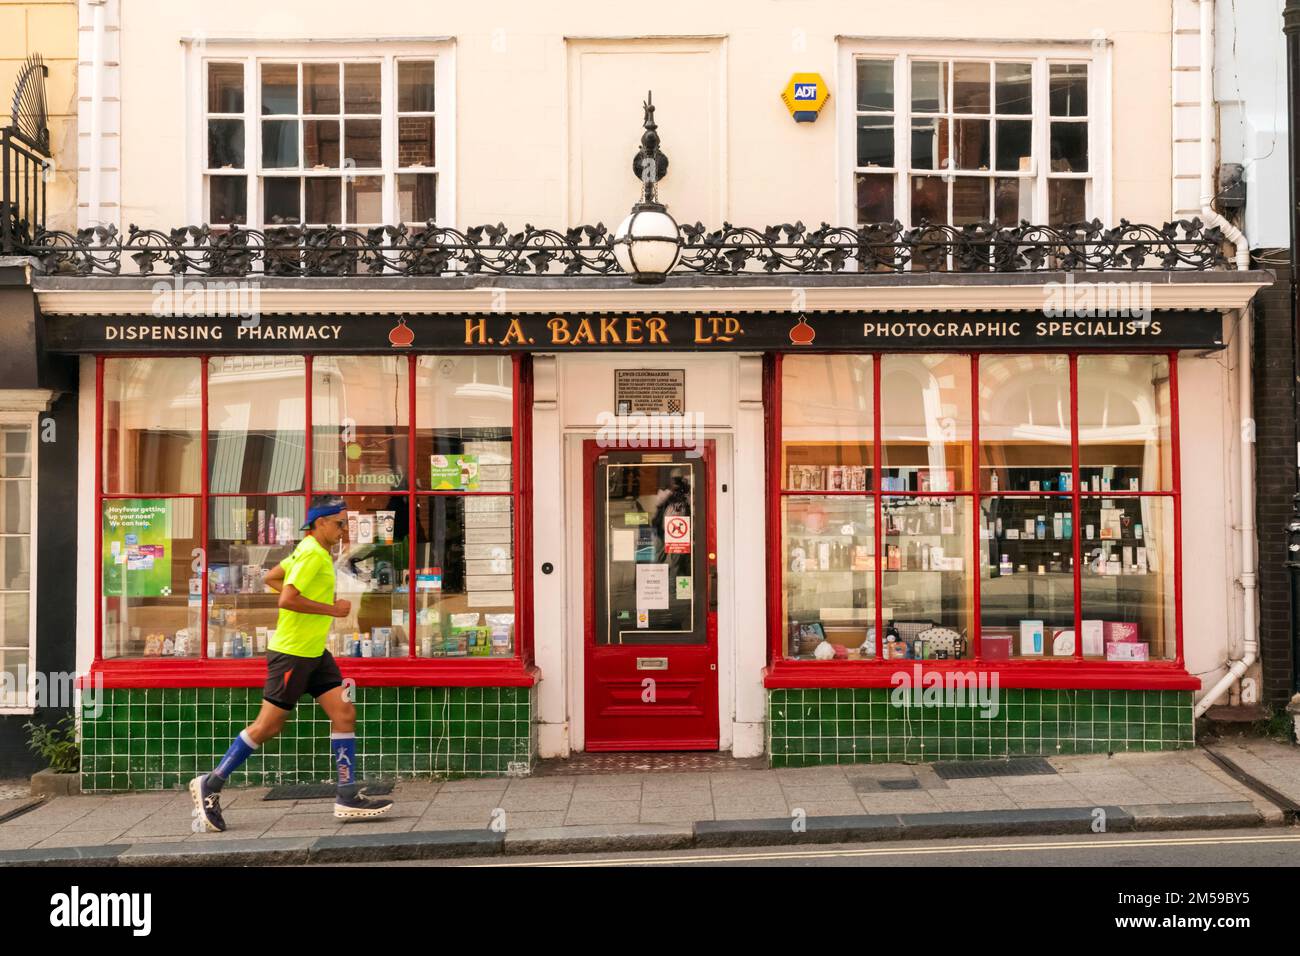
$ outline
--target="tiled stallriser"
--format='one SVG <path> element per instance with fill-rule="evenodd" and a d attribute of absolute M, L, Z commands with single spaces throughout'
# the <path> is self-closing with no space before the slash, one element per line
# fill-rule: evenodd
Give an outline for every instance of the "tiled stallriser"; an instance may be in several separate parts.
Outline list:
<path fill-rule="evenodd" d="M 767 726 L 768 753 L 773 767 L 794 767 L 831 764 L 974 759 L 1003 756 L 1076 754 L 1183 749 L 1193 747 L 1192 694 L 1186 691 L 1064 690 L 1007 689 L 999 691 L 997 715 L 981 717 L 986 708 L 970 705 L 894 706 L 891 689 L 867 689 L 799 689 L 770 691 Z"/>
<path fill-rule="evenodd" d="M 534 692 L 528 688 L 398 688 L 357 688 L 358 775 L 360 779 L 504 775 L 520 763 L 530 770 L 537 754 Z M 103 709 L 96 717 L 88 699 L 82 709 L 82 791 L 164 790 L 180 788 L 198 773 L 214 768 L 236 735 L 255 719 L 261 704 L 261 688 L 110 689 L 101 692 Z M 231 778 L 231 787 L 330 781 L 336 773 L 329 748 L 330 724 L 323 711 L 309 698 L 303 698 L 280 736 L 264 745 Z"/>

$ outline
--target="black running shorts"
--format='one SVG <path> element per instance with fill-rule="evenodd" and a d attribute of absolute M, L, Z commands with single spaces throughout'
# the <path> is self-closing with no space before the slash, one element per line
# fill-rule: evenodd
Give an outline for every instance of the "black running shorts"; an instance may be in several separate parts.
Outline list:
<path fill-rule="evenodd" d="M 332 655 L 327 650 L 320 657 L 308 658 L 271 651 L 267 656 L 267 678 L 262 698 L 283 710 L 293 710 L 298 700 L 306 693 L 316 698 L 343 683 L 342 675 Z"/>

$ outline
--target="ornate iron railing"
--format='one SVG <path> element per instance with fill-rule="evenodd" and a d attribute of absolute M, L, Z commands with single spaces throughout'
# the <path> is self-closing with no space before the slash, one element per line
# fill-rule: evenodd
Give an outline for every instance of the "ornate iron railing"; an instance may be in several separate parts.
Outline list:
<path fill-rule="evenodd" d="M 165 231 L 131 226 L 124 236 L 111 226 L 85 229 L 75 232 L 41 231 L 17 251 L 35 257 L 49 275 L 183 275 L 221 277 L 462 276 L 597 276 L 617 274 L 612 234 L 601 224 L 558 230 L 533 228 L 513 232 L 501 225 L 456 230 L 429 224 L 414 229 L 401 226 L 360 229 L 271 226 L 261 230 L 233 227 L 187 226 Z M 682 252 L 674 273 L 718 275 L 889 273 L 925 272 L 1148 271 L 1228 269 L 1222 232 L 1192 218 L 1155 227 L 1123 221 L 1111 228 L 1098 221 L 1062 226 L 974 224 L 955 226 L 924 223 L 908 229 L 895 222 L 848 228 L 824 224 L 812 230 L 797 222 L 759 229 L 726 224 L 713 231 L 698 223 L 680 226 Z"/>

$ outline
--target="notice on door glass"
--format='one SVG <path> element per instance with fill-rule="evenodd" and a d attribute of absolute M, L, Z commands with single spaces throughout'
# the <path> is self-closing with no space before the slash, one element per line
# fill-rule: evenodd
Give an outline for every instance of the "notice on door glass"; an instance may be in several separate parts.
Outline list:
<path fill-rule="evenodd" d="M 669 606 L 669 566 L 665 564 L 639 564 L 636 569 L 636 605 L 639 610 L 667 610 Z"/>
<path fill-rule="evenodd" d="M 635 560 L 636 534 L 634 529 L 616 529 L 611 529 L 611 560 L 617 562 L 631 562 Z"/>
<path fill-rule="evenodd" d="M 690 516 L 669 516 L 664 523 L 664 530 L 665 552 L 669 554 L 686 554 L 690 553 L 691 521 Z"/>

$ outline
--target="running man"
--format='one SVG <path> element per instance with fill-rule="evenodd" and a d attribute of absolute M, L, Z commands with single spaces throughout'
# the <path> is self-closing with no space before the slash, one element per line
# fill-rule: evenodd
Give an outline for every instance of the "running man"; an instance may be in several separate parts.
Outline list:
<path fill-rule="evenodd" d="M 228 777 L 261 745 L 279 734 L 302 694 L 310 693 L 321 705 L 331 721 L 331 744 L 337 767 L 337 791 L 333 816 L 342 820 L 379 816 L 391 809 L 392 801 L 370 799 L 362 795 L 356 779 L 355 706 L 345 698 L 341 673 L 331 654 L 325 648 L 331 617 L 346 618 L 352 609 L 349 601 L 335 598 L 335 573 L 330 551 L 342 538 L 346 524 L 346 503 L 339 497 L 314 498 L 302 529 L 310 532 L 286 559 L 268 573 L 264 581 L 279 594 L 279 611 L 274 640 L 268 645 L 267 674 L 261 710 L 256 720 L 236 737 L 221 762 L 212 772 L 192 779 L 189 787 L 196 808 L 208 831 L 218 832 L 226 829 L 218 797 Z"/>

